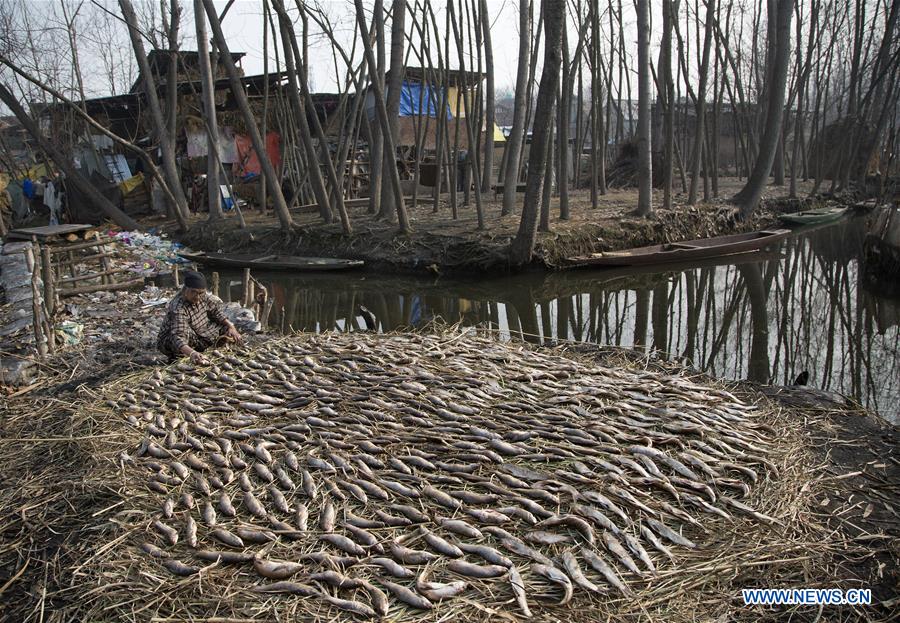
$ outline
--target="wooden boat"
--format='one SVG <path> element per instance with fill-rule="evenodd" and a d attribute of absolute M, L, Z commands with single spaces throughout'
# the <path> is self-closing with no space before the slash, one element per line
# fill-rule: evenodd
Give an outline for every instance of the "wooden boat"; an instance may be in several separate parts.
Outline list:
<path fill-rule="evenodd" d="M 792 213 L 784 214 L 779 217 L 782 222 L 792 225 L 814 225 L 828 223 L 838 220 L 845 215 L 849 210 L 845 207 L 832 207 L 830 208 L 823 208 Z"/>
<path fill-rule="evenodd" d="M 781 241 L 790 234 L 790 230 L 778 229 L 710 238 L 606 252 L 568 258 L 563 268 L 586 267 L 658 265 L 666 265 L 702 259 L 733 255 L 751 252 Z"/>
<path fill-rule="evenodd" d="M 344 270 L 363 266 L 364 262 L 360 260 L 356 260 L 337 258 L 307 257 L 280 255 L 257 256 L 244 254 L 198 253 L 181 252 L 179 256 L 191 261 L 211 267 L 232 268 L 238 269 L 249 268 L 257 270 L 292 271 L 325 271 Z"/>

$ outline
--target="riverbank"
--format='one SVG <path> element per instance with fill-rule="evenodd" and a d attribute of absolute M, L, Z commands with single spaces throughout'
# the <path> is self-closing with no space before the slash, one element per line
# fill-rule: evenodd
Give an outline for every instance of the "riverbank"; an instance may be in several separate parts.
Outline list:
<path fill-rule="evenodd" d="M 218 369 L 198 371 L 198 382 L 215 387 L 224 375 L 236 375 L 260 391 L 284 373 L 298 392 L 291 421 L 318 429 L 311 415 L 332 407 L 340 418 L 356 410 L 353 393 L 374 383 L 367 400 L 411 401 L 401 429 L 376 426 L 369 442 L 435 425 L 417 383 L 431 388 L 427 395 L 454 402 L 458 413 L 485 408 L 498 417 L 511 400 L 563 408 L 567 388 L 582 388 L 572 396 L 602 422 L 619 417 L 601 405 L 626 406 L 656 430 L 680 420 L 653 420 L 658 408 L 673 409 L 692 419 L 739 404 L 756 404 L 750 421 L 733 425 L 762 449 L 764 463 L 741 465 L 758 473 L 758 483 L 739 470 L 732 476 L 749 488 L 744 503 L 775 520 L 760 520 L 728 507 L 729 520 L 680 504 L 698 524 L 684 523 L 684 534 L 700 546 L 693 550 L 672 545 L 674 562 L 650 550 L 660 575 L 637 577 L 620 570 L 634 597 L 587 596 L 581 588 L 568 606 L 552 607 L 560 593 L 528 570 L 528 561 L 515 557 L 527 582 L 530 606 L 543 618 L 631 620 L 635 616 L 666 615 L 667 620 L 695 620 L 699 602 L 710 618 L 813 620 L 822 614 L 817 608 L 748 609 L 736 602 L 741 588 L 766 586 L 872 588 L 873 607 L 828 606 L 827 615 L 844 620 L 887 621 L 897 604 L 900 466 L 897 430 L 831 396 L 741 383 L 724 383 L 672 364 L 581 344 L 539 349 L 517 343 L 499 343 L 469 334 L 353 334 L 301 335 L 259 342 L 237 358 L 215 358 Z M 153 436 L 157 418 L 173 417 L 170 391 L 180 391 L 195 373 L 182 362 L 164 368 L 152 352 L 121 333 L 95 346 L 89 358 L 76 347 L 45 362 L 40 384 L 7 399 L 8 408 L 0 421 L 4 485 L 0 490 L 0 595 L 0 618 L 25 621 L 55 616 L 61 620 L 127 616 L 136 620 L 165 620 L 169 617 L 267 619 L 267 613 L 340 617 L 340 612 L 322 601 L 254 594 L 251 567 L 187 559 L 190 537 L 183 534 L 176 548 L 163 544 L 153 521 L 177 525 L 186 511 L 178 504 L 168 520 L 164 496 L 147 488 L 147 466 L 160 459 L 140 455 L 147 430 L 156 447 L 167 448 L 175 439 Z M 431 619 L 452 612 L 473 621 L 520 614 L 506 587 L 496 584 L 497 597 L 485 598 L 482 581 L 468 580 L 472 586 L 463 598 L 444 602 L 425 617 Z M 139 549 L 147 540 L 200 572 L 180 579 Z M 272 558 L 290 559 L 289 551 L 313 552 L 314 540 L 263 546 Z M 159 397 L 133 410 L 128 395 L 157 378 Z M 281 426 L 285 413 L 257 411 L 252 427 Z M 391 616 L 408 619 L 424 614 L 396 604 L 392 595 Z M 660 491 L 638 487 L 633 490 L 645 504 L 656 504 Z M 584 435 L 596 430 L 575 411 L 566 416 Z M 369 603 L 366 591 L 341 591 L 330 594 Z M 254 377 L 254 368 L 291 360 L 288 366 Z M 688 444 L 697 437 L 688 429 L 668 431 Z M 236 390 L 227 382 L 214 398 L 229 401 Z M 229 549 L 210 542 L 202 522 L 199 533 L 206 549 Z M 208 414 L 214 435 L 228 416 Z M 366 577 L 372 567 L 344 569 L 347 576 Z M 590 445 L 570 448 L 590 463 Z M 311 527 L 322 497 L 308 503 Z M 372 498 L 353 512 L 366 515 L 377 503 Z M 188 490 L 171 481 L 173 499 Z M 245 506 L 237 510 L 249 526 L 265 520 L 244 517 Z M 507 462 L 525 466 L 530 459 L 507 456 Z M 194 449 L 209 465 L 219 459 Z M 319 443 L 335 437 L 326 425 Z M 305 461 L 307 437 L 296 451 Z M 709 444 L 721 433 L 710 431 L 703 438 Z M 427 549 L 425 543 L 408 541 L 409 548 Z M 415 487 L 414 481 L 397 474 L 393 478 Z M 639 512 L 617 497 L 629 515 Z M 600 397 L 597 403 L 578 401 L 578 397 Z M 222 456 L 242 456 L 236 446 Z M 319 490 L 329 491 L 327 472 Z M 268 445 L 277 459 L 284 450 Z M 465 386 L 476 378 L 475 394 Z M 689 406 L 704 395 L 704 405 Z"/>
<path fill-rule="evenodd" d="M 478 231 L 474 205 L 460 208 L 458 220 L 452 219 L 446 199 L 442 198 L 440 212 L 434 213 L 432 203 L 421 196 L 418 205 L 409 208 L 412 234 L 399 235 L 395 224 L 373 218 L 364 206 L 348 207 L 354 228 L 352 235 L 344 235 L 339 224 L 321 225 L 318 213 L 308 210 L 291 214 L 296 222 L 295 230 L 288 234 L 281 230 L 273 216 L 252 212 L 245 214 L 248 228 L 240 230 L 233 216 L 214 226 L 198 215 L 187 233 L 177 235 L 169 224 L 171 234 L 195 250 L 252 253 L 261 255 L 280 254 L 340 257 L 365 260 L 369 269 L 383 272 L 480 273 L 507 273 L 510 269 L 507 256 L 508 247 L 518 228 L 520 213 L 501 217 L 502 198 L 484 196 L 486 229 Z M 635 189 L 612 189 L 601 197 L 596 210 L 591 207 L 589 190 L 572 191 L 570 200 L 571 218 L 565 222 L 559 219 L 558 197 L 551 201 L 551 232 L 538 234 L 533 267 L 554 268 L 567 257 L 589 253 L 753 231 L 777 226 L 777 214 L 820 206 L 825 199 L 789 199 L 785 188 L 768 187 L 760 208 L 750 219 L 741 220 L 735 208 L 724 200 L 741 187 L 741 181 L 727 177 L 720 182 L 721 199 L 692 206 L 683 205 L 687 196 L 676 194 L 672 210 L 657 210 L 651 219 L 639 218 L 632 215 L 638 202 Z M 800 194 L 809 190 L 801 183 Z"/>

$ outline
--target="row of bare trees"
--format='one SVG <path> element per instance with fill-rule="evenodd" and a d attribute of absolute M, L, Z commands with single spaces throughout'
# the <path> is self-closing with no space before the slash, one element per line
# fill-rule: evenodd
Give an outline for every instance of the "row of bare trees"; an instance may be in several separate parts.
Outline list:
<path fill-rule="evenodd" d="M 260 0 L 267 73 L 284 73 L 286 88 L 267 89 L 262 117 L 246 95 L 223 28 L 233 2 L 219 12 L 211 0 L 163 0 L 151 10 L 128 0 L 58 0 L 58 9 L 39 11 L 24 0 L 1 0 L 0 98 L 17 117 L 27 117 L 30 102 L 68 102 L 74 135 L 102 133 L 138 156 L 137 137 L 116 135 L 86 114 L 82 101 L 108 81 L 107 93 L 123 92 L 128 79 L 141 75 L 160 165 L 141 155 L 184 227 L 189 217 L 174 150 L 178 135 L 176 84 L 180 49 L 191 38 L 201 51 L 201 91 L 209 147 L 208 180 L 210 219 L 222 219 L 217 186 L 224 171 L 216 156 L 218 143 L 213 78 L 223 69 L 261 165 L 264 191 L 283 229 L 294 227 L 290 209 L 305 198 L 315 203 L 324 222 L 338 222 L 346 234 L 354 230 L 346 204 L 349 174 L 364 148 L 371 173 L 369 212 L 411 233 L 410 198 L 404 195 L 403 173 L 418 181 L 424 162 L 436 167 L 433 210 L 448 209 L 453 218 L 473 206 L 479 230 L 490 226 L 485 198 L 495 184 L 503 191 L 502 216 L 520 211 L 518 232 L 509 250 L 512 264 L 529 262 L 538 231 L 549 231 L 553 220 L 570 218 L 570 188 L 588 188 L 594 208 L 611 183 L 634 183 L 638 188 L 637 215 L 650 215 L 656 202 L 669 209 L 679 189 L 689 204 L 719 196 L 719 175 L 737 176 L 746 182 L 732 199 L 747 216 L 756 208 L 767 184 L 788 185 L 791 196 L 798 193 L 798 180 L 811 180 L 814 191 L 864 184 L 869 171 L 889 172 L 897 140 L 900 63 L 899 0 L 770 0 L 748 3 L 731 0 L 602 0 L 522 0 L 501 10 L 484 0 L 318 3 L 301 0 Z M 518 51 L 507 140 L 495 156 L 494 129 L 498 78 L 492 30 L 501 21 L 518 28 Z M 325 128 L 315 113 L 310 84 L 310 39 L 329 52 L 340 101 L 335 130 Z M 414 66 L 431 89 L 420 90 L 419 108 L 438 112 L 414 117 L 415 139 L 400 135 L 398 116 L 405 68 Z M 59 137 L 34 136 L 42 150 L 80 187 L 90 185 L 71 164 Z M 265 135 L 275 124 L 283 137 L 285 166 L 278 170 L 266 156 Z M 164 85 L 156 84 L 147 61 L 147 48 L 168 51 L 170 62 Z M 101 71 L 85 77 L 84 49 L 98 47 Z M 123 224 L 129 219 L 113 206 L 90 194 L 100 209 Z M 402 172 L 397 162 L 400 149 L 413 165 Z M 118 51 L 96 44 L 102 39 L 119 41 Z M 451 123 L 444 112 L 449 108 L 466 123 Z M 449 102 L 452 85 L 467 95 Z M 517 202 L 517 186 L 525 180 L 524 202 Z M 127 39 L 133 61 L 121 59 Z M 553 195 L 558 196 L 558 213 L 550 213 Z"/>

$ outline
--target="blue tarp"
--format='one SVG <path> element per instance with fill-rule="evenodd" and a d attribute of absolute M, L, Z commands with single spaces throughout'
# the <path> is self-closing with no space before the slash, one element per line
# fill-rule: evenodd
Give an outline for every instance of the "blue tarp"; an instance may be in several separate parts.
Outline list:
<path fill-rule="evenodd" d="M 399 116 L 425 116 L 436 117 L 440 98 L 440 91 L 428 85 L 424 85 L 420 83 L 412 83 L 404 81 L 401 88 Z M 447 107 L 447 119 L 451 118 L 449 107 Z"/>

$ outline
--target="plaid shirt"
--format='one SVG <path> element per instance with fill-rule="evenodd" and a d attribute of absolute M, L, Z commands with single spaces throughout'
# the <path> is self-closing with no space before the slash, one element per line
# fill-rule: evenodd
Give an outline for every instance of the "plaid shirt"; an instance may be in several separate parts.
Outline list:
<path fill-rule="evenodd" d="M 181 290 L 168 304 L 166 316 L 160 329 L 157 345 L 163 353 L 179 354 L 183 345 L 188 345 L 195 349 L 199 348 L 204 349 L 213 344 L 222 333 L 226 319 L 221 309 L 209 293 L 203 293 L 196 304 L 191 304 L 185 299 Z"/>

